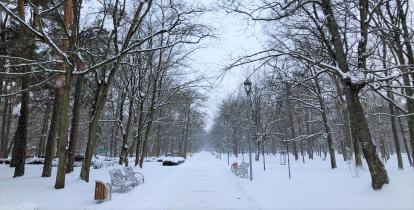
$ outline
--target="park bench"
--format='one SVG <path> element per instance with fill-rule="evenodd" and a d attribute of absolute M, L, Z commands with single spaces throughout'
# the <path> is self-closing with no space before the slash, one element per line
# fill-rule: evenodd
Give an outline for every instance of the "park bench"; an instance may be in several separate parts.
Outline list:
<path fill-rule="evenodd" d="M 127 182 L 128 181 L 130 181 L 134 183 L 133 185 L 134 187 L 141 183 L 141 184 L 144 183 L 144 178 L 143 174 L 139 173 L 140 172 L 135 172 L 131 166 L 127 166 L 129 167 L 125 167 L 124 170 Z M 138 176 L 135 175 L 137 174 Z"/>
<path fill-rule="evenodd" d="M 139 182 L 139 180 L 135 178 L 130 177 L 132 176 L 123 175 L 121 170 L 119 169 L 113 169 L 109 171 L 111 178 L 111 189 L 114 187 L 121 188 L 119 189 L 123 192 L 128 188 L 132 186 L 133 187 L 137 186 Z"/>
<path fill-rule="evenodd" d="M 248 172 L 249 163 L 243 162 L 237 167 L 237 168 L 234 173 L 236 173 L 234 174 L 242 178 L 247 178 Z"/>

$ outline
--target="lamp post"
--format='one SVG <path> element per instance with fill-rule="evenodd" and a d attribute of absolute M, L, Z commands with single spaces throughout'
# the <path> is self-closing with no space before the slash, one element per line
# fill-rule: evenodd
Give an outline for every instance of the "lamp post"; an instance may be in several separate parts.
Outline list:
<path fill-rule="evenodd" d="M 226 129 L 228 129 L 228 131 L 226 133 L 226 142 L 227 158 L 227 162 L 229 166 L 229 156 L 230 144 L 229 131 L 230 133 L 229 118 L 229 114 L 226 114 L 225 117 Z"/>
<path fill-rule="evenodd" d="M 245 82 L 244 81 L 244 86 L 247 96 L 248 101 L 247 105 L 248 105 L 247 109 L 247 113 L 248 117 L 247 116 L 248 122 L 248 129 L 246 135 L 248 143 L 249 155 L 250 177 L 250 181 L 254 180 L 253 179 L 252 170 L 252 156 L 251 139 L 252 122 L 251 117 L 252 110 L 250 94 L 251 94 L 251 83 L 248 78 L 247 78 Z"/>

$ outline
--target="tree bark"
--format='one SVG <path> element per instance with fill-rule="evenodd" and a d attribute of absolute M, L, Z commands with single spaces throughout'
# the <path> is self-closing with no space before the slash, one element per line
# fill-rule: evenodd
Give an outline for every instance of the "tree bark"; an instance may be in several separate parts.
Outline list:
<path fill-rule="evenodd" d="M 81 168 L 80 178 L 85 181 L 89 183 L 89 176 L 90 166 L 93 154 L 94 154 L 97 137 L 98 123 L 101 115 L 105 106 L 105 103 L 107 99 L 109 89 L 114 79 L 115 74 L 120 63 L 120 60 L 117 61 L 112 68 L 107 78 L 107 82 L 105 84 L 102 80 L 102 84 L 99 85 L 97 94 L 96 95 L 92 113 L 93 113 L 92 118 L 89 125 L 87 146 L 85 152 L 85 158 L 82 164 L 82 170 Z"/>
<path fill-rule="evenodd" d="M 313 145 L 313 138 L 309 139 L 308 140 L 307 151 L 309 159 L 313 159 L 313 152 L 314 154 Z M 311 119 L 311 112 L 309 111 L 307 111 L 305 116 L 306 122 L 306 134 L 309 135 L 310 135 L 310 127 L 311 123 L 309 122 Z"/>
<path fill-rule="evenodd" d="M 72 111 L 72 116 L 71 127 L 69 144 L 69 148 L 67 154 L 67 158 L 68 158 L 67 162 L 66 173 L 69 173 L 73 171 L 74 165 L 74 159 L 76 152 L 76 148 L 78 136 L 79 125 L 81 108 L 82 108 L 83 88 L 85 83 L 84 78 L 81 74 L 79 77 L 78 75 L 76 86 L 74 99 L 74 103 Z"/>
<path fill-rule="evenodd" d="M 140 96 L 139 104 L 138 117 L 138 121 L 137 134 L 134 141 L 136 141 L 135 154 L 135 165 L 136 167 L 139 163 L 141 148 L 142 137 L 144 122 L 143 123 L 144 119 L 144 98 Z"/>
<path fill-rule="evenodd" d="M 297 160 L 298 160 L 299 155 L 298 157 L 297 144 L 295 140 L 294 140 L 296 137 L 294 125 L 293 115 L 292 111 L 289 111 L 289 118 L 291 126 L 291 133 L 293 141 L 292 140 L 293 148 L 293 153 L 296 161 Z"/>
<path fill-rule="evenodd" d="M 133 109 L 134 97 L 130 97 L 129 99 L 129 103 L 128 116 L 126 125 L 124 129 L 123 138 L 123 144 L 121 149 L 121 153 L 119 163 L 120 165 L 124 163 L 126 167 L 127 165 L 128 167 L 128 142 L 129 132 L 133 115 Z"/>
<path fill-rule="evenodd" d="M 63 67 L 66 71 L 63 78 L 62 85 L 59 91 L 63 92 L 62 93 L 61 100 L 61 106 L 59 112 L 59 136 L 58 153 L 57 155 L 59 159 L 57 172 L 55 185 L 55 189 L 61 189 L 65 187 L 66 164 L 67 156 L 68 130 L 69 125 L 68 121 L 69 121 L 70 94 L 72 79 L 73 75 L 72 74 L 73 66 L 67 66 L 67 64 L 63 64 Z M 64 4 L 64 15 L 63 19 L 65 28 L 68 30 L 72 30 L 73 20 L 73 0 L 66 0 Z M 73 39 L 71 44 L 68 37 L 66 36 L 63 41 L 62 48 L 65 53 L 71 51 L 71 45 L 73 45 Z"/>
<path fill-rule="evenodd" d="M 378 156 L 375 145 L 372 140 L 372 138 L 364 114 L 361 104 L 359 100 L 358 91 L 359 87 L 355 87 L 355 85 L 350 85 L 346 91 L 347 99 L 347 103 L 350 115 L 350 119 L 352 132 L 356 134 L 358 140 L 361 144 L 361 148 L 371 174 L 372 184 L 373 189 L 377 190 L 381 189 L 384 184 L 388 184 L 389 180 L 386 169 L 381 161 Z"/>
<path fill-rule="evenodd" d="M 408 145 L 408 141 L 405 135 L 406 132 L 405 131 L 403 123 L 401 118 L 398 118 L 398 122 L 400 127 L 402 139 L 403 139 L 405 151 L 407 155 L 407 158 L 409 162 L 410 166 L 414 165 L 413 164 L 411 155 L 410 150 Z"/>
<path fill-rule="evenodd" d="M 5 96 L 4 101 L 2 119 L 1 133 L 0 140 L 1 138 L 0 151 L 0 157 L 5 158 L 6 158 L 5 155 L 7 148 L 8 140 L 8 136 L 6 136 L 6 130 L 8 121 L 11 120 L 12 115 L 9 115 L 9 98 Z M 6 87 L 7 85 L 9 83 L 6 83 Z M 0 85 L 2 85 L 1 83 Z"/>
<path fill-rule="evenodd" d="M 381 189 L 383 185 L 389 183 L 389 179 L 385 168 L 377 154 L 375 145 L 372 140 L 371 134 L 359 99 L 359 91 L 364 87 L 364 83 L 353 83 L 352 78 L 343 78 L 342 82 L 345 88 L 345 93 L 348 111 L 350 118 L 350 122 L 353 140 L 356 140 L 361 143 L 361 148 L 368 165 L 371 176 L 373 189 L 377 190 Z M 334 56 L 340 69 L 345 73 L 349 71 L 349 69 L 341 37 L 339 32 L 339 28 L 337 24 L 330 0 L 323 0 L 321 5 L 326 19 L 328 29 L 332 36 L 332 42 L 335 50 L 335 54 Z M 368 31 L 368 23 L 367 19 L 368 11 L 368 0 L 360 0 L 359 3 L 358 8 L 360 12 L 360 32 L 361 36 L 358 45 L 358 69 L 366 69 L 366 51 Z"/>
<path fill-rule="evenodd" d="M 3 154 L 4 158 L 8 158 L 10 152 L 12 147 L 13 147 L 14 143 L 14 137 L 12 140 L 9 145 L 10 146 L 7 146 L 9 135 L 10 137 L 10 130 L 12 119 L 12 103 L 9 103 L 8 114 L 9 117 L 7 121 L 5 137 L 6 137 L 6 143 L 4 148 L 5 150 Z"/>
<path fill-rule="evenodd" d="M 44 155 L 46 135 L 47 135 L 49 118 L 50 106 L 50 102 L 46 102 L 46 108 L 44 112 L 44 117 L 42 127 L 41 135 L 40 137 L 39 144 L 37 152 L 37 157 L 42 157 L 40 156 Z"/>
<path fill-rule="evenodd" d="M 333 169 L 337 168 L 336 162 L 335 153 L 333 145 L 333 140 L 329 125 L 328 124 L 328 119 L 326 114 L 327 110 L 326 109 L 324 100 L 322 94 L 318 79 L 315 77 L 314 81 L 315 89 L 316 87 L 317 96 L 321 110 L 320 110 L 322 117 L 323 123 L 324 129 L 325 127 L 325 132 L 327 136 L 328 149 L 330 157 L 331 167 Z"/>
<path fill-rule="evenodd" d="M 402 29 L 395 27 L 392 28 L 392 34 L 394 50 L 396 54 L 399 64 L 403 66 L 407 63 L 405 57 L 409 58 L 408 59 L 408 64 L 414 65 L 414 56 L 411 44 L 413 43 L 410 41 L 409 34 L 407 26 L 406 17 L 402 7 L 402 3 L 401 0 L 396 0 L 397 6 L 397 13 L 400 19 L 396 20 L 391 20 L 392 25 L 401 25 Z M 406 95 L 406 106 L 409 114 L 407 121 L 408 130 L 411 146 L 411 156 L 414 157 L 414 101 L 413 97 L 414 95 L 414 91 L 412 87 L 414 84 L 414 73 L 411 73 L 411 80 L 410 78 L 410 74 L 406 74 L 409 72 L 414 72 L 414 67 L 409 68 L 405 67 L 400 67 L 402 72 L 407 73 L 402 75 L 404 87 L 405 86 L 404 90 Z M 391 11 L 389 2 L 386 6 L 387 6 L 387 11 Z M 406 46 L 407 52 L 404 52 L 404 44 Z M 403 36 L 403 43 L 401 43 L 400 37 Z"/>
<path fill-rule="evenodd" d="M 158 119 L 156 135 L 155 140 L 155 156 L 158 157 L 161 155 L 161 124 L 160 119 L 162 118 L 163 114 L 163 112 L 162 107 L 161 107 L 158 113 Z"/>
<path fill-rule="evenodd" d="M 397 156 L 398 167 L 399 169 L 403 169 L 403 164 L 400 146 L 400 141 L 398 135 L 396 119 L 395 115 L 396 113 L 393 104 L 390 102 L 388 102 L 388 104 L 390 115 L 391 125 L 393 136 L 395 148 Z M 386 68 L 387 68 L 386 61 L 386 47 L 384 44 L 383 49 L 383 67 Z M 390 100 L 394 101 L 394 96 L 392 92 L 388 89 L 387 90 L 387 96 Z M 388 76 L 388 72 L 386 70 L 385 72 L 385 76 Z"/>
<path fill-rule="evenodd" d="M 54 154 L 55 142 L 55 141 L 57 134 L 57 130 L 59 122 L 59 109 L 61 101 L 61 92 L 59 88 L 55 88 L 55 95 L 53 107 L 51 120 L 50 121 L 50 125 L 48 137 L 46 145 L 45 154 L 44 164 L 43 168 L 42 177 L 51 177 L 52 162 Z"/>
<path fill-rule="evenodd" d="M 143 141 L 142 150 L 139 162 L 140 169 L 141 167 L 142 169 L 144 160 L 148 147 L 148 140 L 152 125 L 154 112 L 155 112 L 155 105 L 156 99 L 155 101 L 156 95 L 157 87 L 158 71 L 157 74 L 154 79 L 151 101 L 148 113 L 148 121 L 146 127 L 146 129 Z"/>
<path fill-rule="evenodd" d="M 21 98 L 21 104 L 20 115 L 18 120 L 18 124 L 15 135 L 16 137 L 14 147 L 16 153 L 12 153 L 15 157 L 15 166 L 14 177 L 19 177 L 24 175 L 25 169 L 25 162 L 27 139 L 27 134 L 29 111 L 29 106 L 30 100 L 29 91 L 23 91 Z M 29 44 L 28 36 L 27 36 L 25 27 L 20 23 L 20 36 L 22 53 L 21 51 L 22 57 L 28 58 L 31 50 Z M 24 0 L 18 0 L 18 11 L 19 17 L 23 20 L 25 19 Z M 21 89 L 24 90 L 28 88 L 30 84 L 31 76 L 32 75 L 28 74 L 22 77 L 22 82 Z M 30 72 L 30 66 L 21 67 L 23 72 Z"/>

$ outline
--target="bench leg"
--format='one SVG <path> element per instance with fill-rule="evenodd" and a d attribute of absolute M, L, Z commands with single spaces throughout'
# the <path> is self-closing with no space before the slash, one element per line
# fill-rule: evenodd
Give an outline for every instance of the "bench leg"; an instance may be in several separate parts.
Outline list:
<path fill-rule="evenodd" d="M 111 200 L 112 196 L 112 184 L 108 184 L 109 192 L 109 200 Z"/>

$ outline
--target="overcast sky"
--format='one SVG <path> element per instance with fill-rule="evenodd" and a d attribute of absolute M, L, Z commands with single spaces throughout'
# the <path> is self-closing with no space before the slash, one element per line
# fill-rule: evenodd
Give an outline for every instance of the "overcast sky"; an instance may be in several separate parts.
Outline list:
<path fill-rule="evenodd" d="M 236 57 L 239 55 L 250 53 L 259 50 L 261 45 L 257 38 L 260 36 L 260 27 L 256 25 L 248 25 L 246 20 L 234 14 L 226 14 L 226 12 L 218 10 L 214 10 L 214 12 L 209 12 L 200 18 L 202 22 L 215 28 L 214 33 L 219 38 L 215 39 L 210 39 L 204 42 L 205 48 L 201 49 L 191 56 L 192 57 L 191 68 L 204 73 L 208 76 L 212 78 L 209 82 L 214 82 L 216 78 L 221 75 L 223 67 L 227 65 L 232 61 L 231 57 Z M 206 124 L 207 122 L 206 130 L 209 130 L 217 113 L 220 103 L 231 95 L 235 93 L 240 85 L 246 78 L 249 73 L 248 69 L 239 68 L 231 71 L 214 83 L 212 88 L 207 90 L 201 90 L 209 99 L 202 110 L 207 114 Z M 204 1 L 206 5 L 212 5 L 217 4 L 217 0 L 210 0 L 210 4 Z"/>

